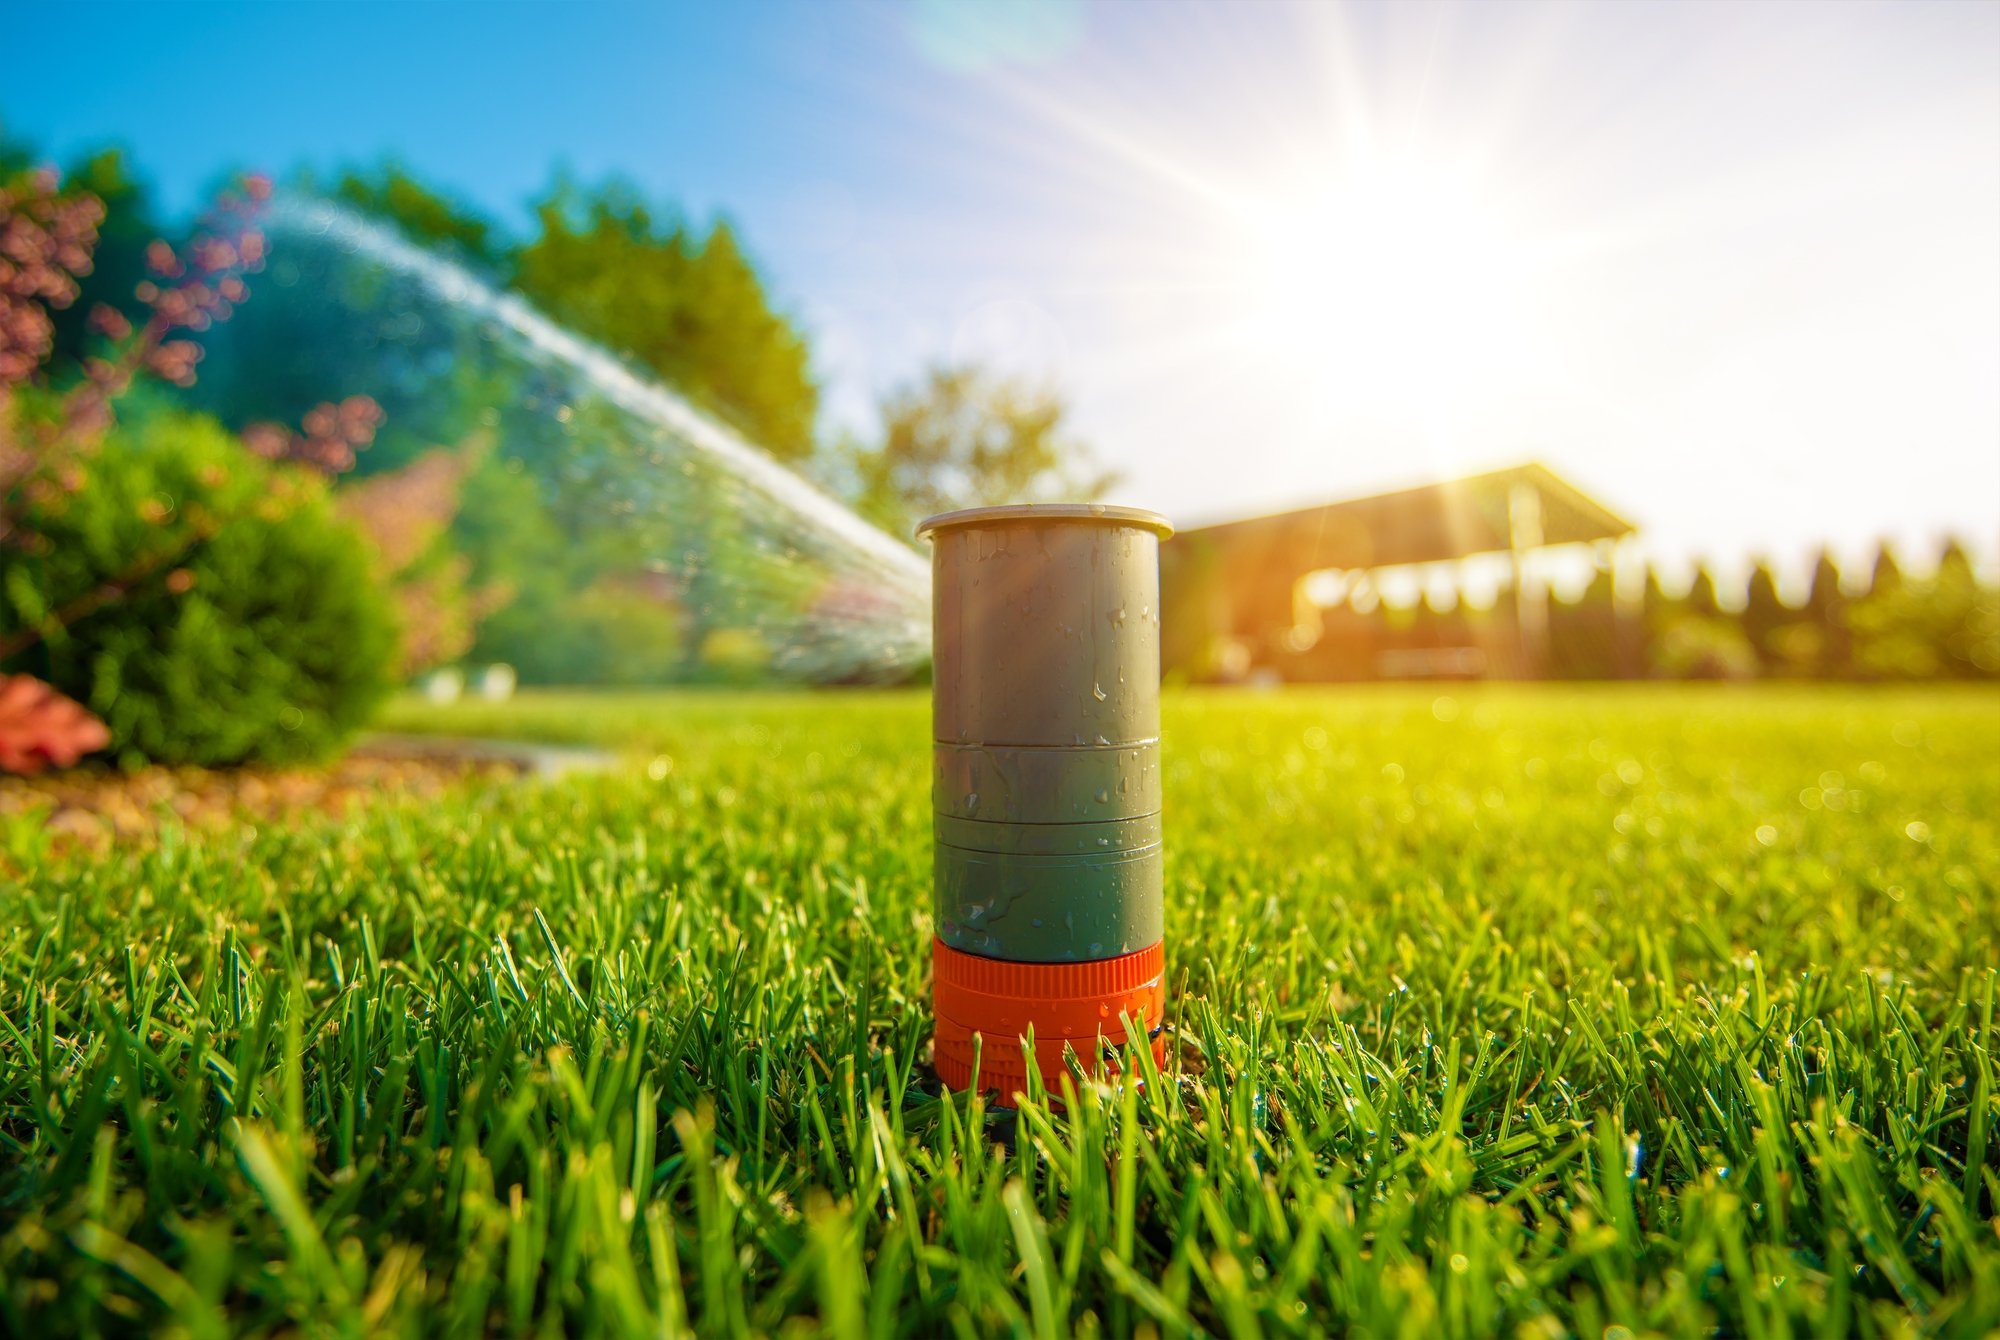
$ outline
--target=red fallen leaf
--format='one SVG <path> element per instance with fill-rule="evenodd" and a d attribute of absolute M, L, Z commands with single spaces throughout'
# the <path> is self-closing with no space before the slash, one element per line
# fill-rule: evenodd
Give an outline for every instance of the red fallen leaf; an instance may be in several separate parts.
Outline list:
<path fill-rule="evenodd" d="M 0 771 L 32 775 L 51 765 L 66 769 L 84 755 L 103 748 L 111 741 L 105 725 L 80 705 L 34 677 L 24 675 L 0 676 Z"/>

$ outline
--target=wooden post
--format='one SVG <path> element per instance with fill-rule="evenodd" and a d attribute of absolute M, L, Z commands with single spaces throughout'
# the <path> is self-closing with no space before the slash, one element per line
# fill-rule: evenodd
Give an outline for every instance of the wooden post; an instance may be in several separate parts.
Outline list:
<path fill-rule="evenodd" d="M 1532 593 L 1525 559 L 1530 551 L 1542 547 L 1544 532 L 1540 493 L 1533 485 L 1515 484 L 1509 494 L 1509 544 L 1514 581 L 1520 658 L 1519 672 L 1523 678 L 1538 679 L 1546 674 L 1548 651 L 1548 613 L 1546 588 L 1538 583 Z"/>
<path fill-rule="evenodd" d="M 1613 601 L 1616 618 L 1618 675 L 1626 679 L 1645 678 L 1644 573 L 1633 571 L 1635 550 L 1629 534 L 1608 543 L 1613 584 Z"/>

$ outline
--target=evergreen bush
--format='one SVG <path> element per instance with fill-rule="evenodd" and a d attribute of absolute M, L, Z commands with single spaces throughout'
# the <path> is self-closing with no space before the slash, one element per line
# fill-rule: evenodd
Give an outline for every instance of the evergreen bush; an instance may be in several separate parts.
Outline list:
<path fill-rule="evenodd" d="M 108 724 L 119 761 L 217 765 L 294 762 L 323 757 L 364 720 L 388 686 L 397 638 L 389 598 L 374 578 L 364 541 L 330 506 L 324 484 L 306 472 L 261 462 L 211 419 L 158 409 L 112 432 L 94 453 L 25 489 L 16 536 L 0 554 L 0 652 L 4 669 L 35 674 L 88 706 Z"/>

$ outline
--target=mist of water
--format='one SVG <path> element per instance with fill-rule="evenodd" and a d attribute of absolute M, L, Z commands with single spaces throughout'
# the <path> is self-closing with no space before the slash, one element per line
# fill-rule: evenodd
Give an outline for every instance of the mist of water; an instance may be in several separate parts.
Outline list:
<path fill-rule="evenodd" d="M 530 509 L 531 527 L 504 515 L 462 518 L 504 554 L 509 524 L 539 535 L 575 589 L 560 599 L 541 593 L 552 639 L 581 611 L 595 611 L 590 651 L 568 660 L 526 637 L 525 660 L 549 650 L 547 678 L 634 682 L 705 678 L 874 681 L 904 677 L 928 655 L 929 568 L 916 551 L 882 533 L 688 400 L 451 259 L 432 253 L 341 205 L 281 194 L 265 218 L 270 260 L 242 312 L 211 335 L 200 392 L 225 419 L 293 419 L 309 404 L 352 394 L 370 394 L 385 406 L 389 422 L 370 464 L 388 466 L 428 446 L 479 439 L 510 479 L 467 491 L 466 508 L 503 495 Z"/>

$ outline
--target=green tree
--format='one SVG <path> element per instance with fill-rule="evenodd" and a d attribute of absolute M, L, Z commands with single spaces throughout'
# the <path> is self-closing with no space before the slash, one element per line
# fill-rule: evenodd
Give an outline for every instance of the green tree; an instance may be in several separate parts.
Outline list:
<path fill-rule="evenodd" d="M 814 452 L 818 394 L 804 334 L 774 308 L 761 280 L 726 220 L 717 222 L 703 236 L 677 219 L 662 221 L 636 193 L 615 183 L 588 191 L 561 182 L 537 205 L 539 235 L 518 253 L 513 278 L 516 289 L 559 321 L 643 365 L 779 459 L 802 462 Z"/>
<path fill-rule="evenodd" d="M 1904 585 L 1904 576 L 1890 544 L 1885 540 L 1879 543 L 1871 571 L 1869 585 L 1863 599 L 1889 596 Z"/>
<path fill-rule="evenodd" d="M 1551 602 L 1549 629 L 1549 678 L 1591 680 L 1618 678 L 1620 668 L 1619 623 L 1615 600 L 1613 574 L 1608 566 L 1597 567 L 1588 586 L 1572 601 L 1558 598 Z M 1465 645 L 1465 634 L 1440 645 Z M 1450 622 L 1464 622 L 1461 611 Z"/>
<path fill-rule="evenodd" d="M 1963 546 L 1954 540 L 1948 542 L 1930 579 L 1916 580 L 1899 573 L 1855 605 L 1852 617 L 1855 639 L 1855 661 L 1860 670 L 1871 677 L 1889 679 L 1976 678 L 2000 674 L 2000 592 L 1982 585 Z"/>
<path fill-rule="evenodd" d="M 364 171 L 348 169 L 334 182 L 331 197 L 395 226 L 411 241 L 443 251 L 495 274 L 506 269 L 511 255 L 492 220 L 421 181 L 400 164 L 390 159 Z"/>
<path fill-rule="evenodd" d="M 1755 564 L 1747 585 L 1745 606 L 1739 619 L 1744 633 L 1768 670 L 1780 664 L 1784 660 L 1773 645 L 1779 630 L 1794 619 L 1796 613 L 1783 600 L 1778 590 L 1776 578 L 1768 560 L 1760 558 Z"/>
<path fill-rule="evenodd" d="M 1808 632 L 1790 636 L 1785 646 L 1789 657 L 1804 672 L 1826 678 L 1843 678 L 1851 672 L 1852 641 L 1847 622 L 1848 602 L 1843 590 L 1839 571 L 1829 551 L 1822 548 L 1816 560 L 1801 623 Z"/>
<path fill-rule="evenodd" d="M 1687 592 L 1680 602 L 1682 613 L 1693 617 L 1706 619 L 1716 617 L 1722 612 L 1714 576 L 1705 560 L 1697 563 L 1693 580 Z"/>
<path fill-rule="evenodd" d="M 1658 568 L 1648 562 L 1643 586 L 1642 603 L 1643 618 L 1648 629 L 1657 632 L 1674 614 L 1674 601 L 1666 592 Z"/>
<path fill-rule="evenodd" d="M 1688 591 L 1677 599 L 1667 596 L 1659 586 L 1656 575 L 1649 572 L 1646 594 L 1648 657 L 1655 673 L 1670 678 L 1749 678 L 1759 671 L 1759 659 L 1739 620 L 1722 610 L 1712 569 L 1704 561 L 1698 563 Z"/>
<path fill-rule="evenodd" d="M 1946 542 L 1933 583 L 1937 603 L 1946 611 L 1942 646 L 1947 672 L 1957 678 L 2000 678 L 2000 588 L 1983 583 L 1975 571 L 1969 552 L 1955 536 Z"/>
<path fill-rule="evenodd" d="M 884 438 L 879 450 L 850 450 L 859 510 L 894 533 L 907 535 L 914 522 L 928 515 L 964 507 L 1045 501 L 1090 501 L 1101 497 L 1117 480 L 1116 473 L 1095 471 L 1085 447 L 1064 433 L 1065 404 L 1054 392 L 972 367 L 934 367 L 921 382 L 892 394 L 883 404 Z"/>
<path fill-rule="evenodd" d="M 1910 597 L 1907 580 L 1887 539 L 1879 540 L 1864 591 L 1848 601 L 1845 613 L 1851 638 L 1849 670 L 1863 678 L 1919 678 L 1934 673 L 1933 657 L 1924 634 L 1912 626 L 1915 604 Z"/>

